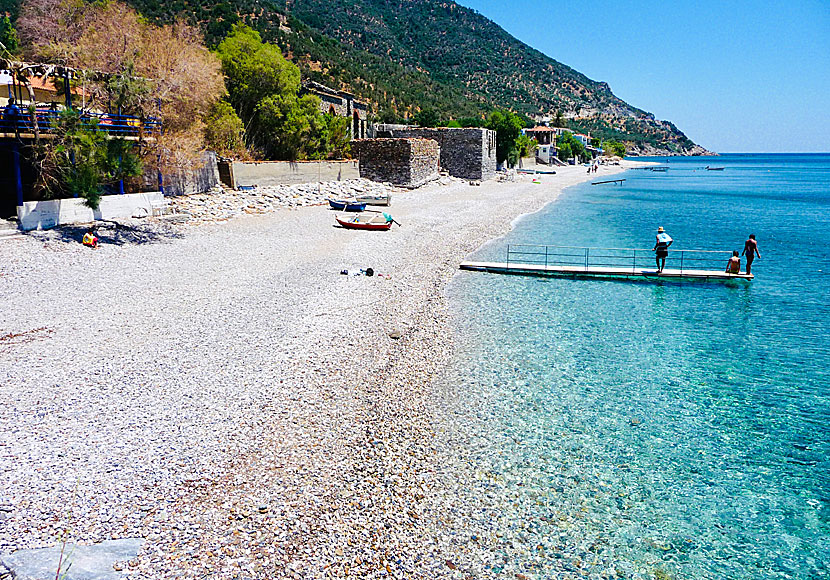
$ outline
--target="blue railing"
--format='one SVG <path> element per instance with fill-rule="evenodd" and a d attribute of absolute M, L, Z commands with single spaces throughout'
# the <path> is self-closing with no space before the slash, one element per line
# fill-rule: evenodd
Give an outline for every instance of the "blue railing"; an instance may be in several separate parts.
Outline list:
<path fill-rule="evenodd" d="M 568 266 L 589 270 L 593 268 L 611 268 L 636 270 L 654 268 L 656 254 L 652 249 L 579 247 L 540 245 L 523 245 L 509 244 L 507 248 L 507 264 L 530 264 L 548 266 Z M 708 270 L 723 271 L 732 251 L 695 250 L 670 249 L 665 268 L 682 271 L 687 270 Z"/>
<path fill-rule="evenodd" d="M 141 118 L 128 115 L 115 115 L 92 113 L 82 113 L 80 117 L 80 126 L 85 129 L 101 131 L 120 137 L 129 137 L 150 136 L 161 133 L 162 127 L 161 121 L 156 118 Z M 0 133 L 15 134 L 30 134 L 34 132 L 34 124 L 31 111 L 23 110 L 12 119 L 6 118 L 0 119 Z M 48 134 L 54 132 L 60 125 L 61 121 L 60 116 L 62 112 L 49 108 L 37 108 L 34 113 L 37 123 L 38 129 L 41 134 Z"/>

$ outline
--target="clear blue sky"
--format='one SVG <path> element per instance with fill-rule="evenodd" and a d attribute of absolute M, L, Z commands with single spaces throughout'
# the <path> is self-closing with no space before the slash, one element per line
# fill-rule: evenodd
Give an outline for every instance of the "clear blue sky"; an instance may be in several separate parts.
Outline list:
<path fill-rule="evenodd" d="M 698 0 L 694 2 L 643 0 L 556 2 L 549 0 L 460 0 L 461 4 L 481 12 L 520 40 L 593 79 L 608 82 L 613 92 L 627 102 L 675 124 L 694 141 L 717 152 L 830 152 L 830 0 Z"/>

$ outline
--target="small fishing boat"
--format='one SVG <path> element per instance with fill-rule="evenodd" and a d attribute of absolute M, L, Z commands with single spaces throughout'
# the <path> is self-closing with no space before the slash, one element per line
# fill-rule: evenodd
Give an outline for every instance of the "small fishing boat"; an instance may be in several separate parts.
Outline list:
<path fill-rule="evenodd" d="M 375 213 L 371 214 L 362 214 L 347 218 L 343 218 L 336 216 L 337 223 L 342 227 L 352 229 L 375 230 L 385 231 L 390 229 L 394 220 L 391 215 L 384 213 Z"/>
<path fill-rule="evenodd" d="M 385 195 L 375 194 L 376 195 L 368 194 L 370 195 L 358 196 L 354 197 L 358 203 L 364 203 L 368 205 L 381 206 L 391 206 L 391 194 L 383 194 Z"/>
<path fill-rule="evenodd" d="M 329 199 L 328 201 L 332 209 L 340 211 L 355 212 L 360 212 L 364 211 L 367 204 L 365 202 L 361 203 L 356 201 L 339 200 L 335 200 Z"/>

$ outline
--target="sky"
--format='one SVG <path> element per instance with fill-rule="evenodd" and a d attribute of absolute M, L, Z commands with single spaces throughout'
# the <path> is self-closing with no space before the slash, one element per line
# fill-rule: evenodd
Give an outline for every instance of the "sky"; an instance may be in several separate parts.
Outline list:
<path fill-rule="evenodd" d="M 556 2 L 549 0 L 460 0 L 460 4 L 474 9 L 499 24 L 513 36 L 592 79 L 608 82 L 614 94 L 628 103 L 673 123 L 696 143 L 716 152 L 830 152 L 830 0 L 736 0 L 656 1 L 639 0 Z"/>

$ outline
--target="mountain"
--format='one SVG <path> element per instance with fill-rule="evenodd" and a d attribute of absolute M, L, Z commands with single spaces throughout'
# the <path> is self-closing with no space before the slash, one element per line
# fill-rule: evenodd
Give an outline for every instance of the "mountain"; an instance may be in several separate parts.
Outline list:
<path fill-rule="evenodd" d="M 360 98 L 374 103 L 378 111 L 390 110 L 401 116 L 410 115 L 421 109 L 434 109 L 443 118 L 479 117 L 498 107 L 534 117 L 552 116 L 560 110 L 571 128 L 604 138 L 629 142 L 629 149 L 645 154 L 699 154 L 707 152 L 687 138 L 677 127 L 615 97 L 607 83 L 595 81 L 514 38 L 501 27 L 477 12 L 448 0 L 126 0 L 146 16 L 157 21 L 169 21 L 181 15 L 202 25 L 209 43 L 216 43 L 238 19 L 261 31 L 264 39 L 277 43 L 286 55 L 299 65 L 305 76 L 333 87 L 349 90 Z"/>

